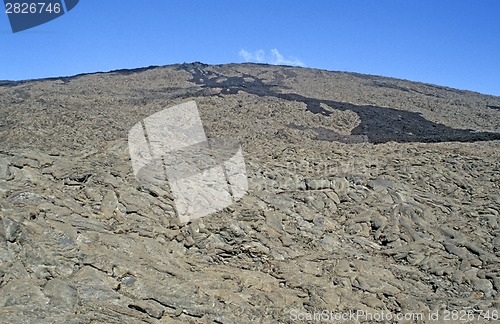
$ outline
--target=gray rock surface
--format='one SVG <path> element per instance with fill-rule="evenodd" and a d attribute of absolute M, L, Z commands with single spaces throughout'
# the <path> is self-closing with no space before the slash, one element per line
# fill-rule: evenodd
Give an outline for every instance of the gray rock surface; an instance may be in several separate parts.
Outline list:
<path fill-rule="evenodd" d="M 488 107 L 500 107 L 500 97 L 375 76 L 255 64 L 212 66 L 196 63 L 137 70 L 1 84 L 0 89 L 0 242 L 0 323 L 288 323 L 297 314 L 358 311 L 399 314 L 459 310 L 499 311 L 500 303 L 500 197 L 499 193 L 500 111 Z M 127 142 L 127 131 L 136 123 L 159 110 L 190 100 L 196 100 L 208 138 L 230 138 L 242 144 L 249 183 L 248 194 L 226 209 L 182 226 L 176 218 L 172 193 L 164 183 L 133 176 Z"/>

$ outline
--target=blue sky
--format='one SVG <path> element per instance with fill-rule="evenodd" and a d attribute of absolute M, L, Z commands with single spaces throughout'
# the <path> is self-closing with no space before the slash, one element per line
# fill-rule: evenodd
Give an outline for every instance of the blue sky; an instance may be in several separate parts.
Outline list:
<path fill-rule="evenodd" d="M 12 33 L 5 10 L 0 11 L 0 80 L 15 80 L 70 75 L 91 72 L 198 61 L 211 64 L 252 61 L 302 65 L 306 67 L 381 75 L 425 82 L 500 96 L 500 0 L 404 0 L 286 1 L 275 0 L 231 1 L 148 0 L 144 1 L 81 0 L 75 8 L 61 17 L 45 24 L 22 32 Z"/>

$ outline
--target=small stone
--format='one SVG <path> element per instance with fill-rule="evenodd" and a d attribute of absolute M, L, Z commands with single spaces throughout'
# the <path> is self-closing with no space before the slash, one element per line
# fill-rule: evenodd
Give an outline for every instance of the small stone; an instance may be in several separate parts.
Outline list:
<path fill-rule="evenodd" d="M 330 188 L 330 181 L 325 179 L 308 179 L 305 181 L 306 187 L 309 190 L 317 190 Z"/>
<path fill-rule="evenodd" d="M 11 281 L 2 288 L 2 293 L 0 296 L 0 307 L 11 306 L 16 306 L 31 305 L 35 306 L 43 307 L 47 304 L 49 300 L 43 293 L 40 287 L 26 280 L 17 279 Z"/>
<path fill-rule="evenodd" d="M 112 218 L 114 216 L 114 212 L 118 206 L 118 200 L 116 194 L 113 190 L 108 190 L 103 199 L 101 203 L 101 212 L 106 219 Z"/>
<path fill-rule="evenodd" d="M 0 159 L 0 180 L 9 180 L 11 177 L 11 173 L 9 168 L 9 164 L 7 159 Z"/>
<path fill-rule="evenodd" d="M 375 189 L 380 187 L 385 188 L 393 188 L 395 187 L 393 182 L 382 178 L 377 178 L 377 179 L 369 181 L 367 185 L 369 189 Z"/>
<path fill-rule="evenodd" d="M 70 309 L 74 307 L 78 302 L 78 298 L 76 290 L 60 279 L 54 278 L 48 282 L 45 286 L 43 291 L 46 296 L 50 298 L 50 304 L 57 307 L 61 307 L 65 309 Z"/>
<path fill-rule="evenodd" d="M 307 205 L 314 208 L 318 211 L 323 211 L 324 207 L 325 209 L 325 204 L 323 200 L 315 196 L 309 196 L 305 198 Z"/>
<path fill-rule="evenodd" d="M 280 236 L 280 241 L 282 242 L 283 246 L 287 247 L 293 244 L 293 240 L 287 235 L 282 235 L 284 236 Z"/>
<path fill-rule="evenodd" d="M 271 227 L 278 231 L 282 231 L 283 229 L 282 221 L 284 217 L 287 217 L 283 214 L 275 211 L 265 211 L 264 214 L 266 218 L 266 223 Z"/>
<path fill-rule="evenodd" d="M 33 168 L 39 168 L 40 165 L 38 161 L 36 160 L 29 159 L 24 157 L 17 157 L 12 160 L 11 165 L 16 167 L 18 168 L 22 168 L 25 166 L 29 166 Z"/>
<path fill-rule="evenodd" d="M 325 191 L 325 195 L 329 198 L 336 204 L 340 204 L 340 200 L 338 194 L 333 191 Z"/>
<path fill-rule="evenodd" d="M 355 192 L 352 191 L 348 193 L 348 196 L 357 203 L 361 203 L 363 200 L 363 198 L 362 198 Z"/>
<path fill-rule="evenodd" d="M 493 286 L 490 280 L 486 279 L 483 279 L 475 278 L 471 280 L 471 282 L 476 290 L 482 291 L 487 297 L 491 296 L 494 293 Z"/>
<path fill-rule="evenodd" d="M 131 286 L 136 282 L 136 278 L 134 276 L 128 275 L 121 279 L 121 283 L 125 285 L 126 286 Z"/>
<path fill-rule="evenodd" d="M 11 242 L 15 242 L 19 229 L 19 224 L 9 218 L 5 217 L 3 220 L 3 224 L 5 237 L 7 241 Z"/>
<path fill-rule="evenodd" d="M 190 247 L 194 245 L 195 243 L 195 241 L 192 236 L 187 236 L 185 239 L 184 244 L 186 247 Z"/>

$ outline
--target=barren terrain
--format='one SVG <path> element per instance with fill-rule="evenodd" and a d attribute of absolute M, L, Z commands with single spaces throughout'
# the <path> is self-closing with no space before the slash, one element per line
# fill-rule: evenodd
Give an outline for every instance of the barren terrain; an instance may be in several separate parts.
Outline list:
<path fill-rule="evenodd" d="M 400 323 L 430 323 L 429 314 L 438 312 L 442 322 L 451 310 L 474 315 L 459 323 L 485 321 L 479 314 L 500 315 L 500 97 L 409 81 L 360 74 L 255 64 L 209 65 L 194 63 L 19 82 L 0 81 L 0 323 L 287 323 L 327 311 L 340 314 L 363 311 L 367 314 L 424 314 Z M 134 178 L 126 134 L 133 125 L 160 110 L 192 100 L 196 101 L 208 138 L 229 138 L 242 144 L 250 189 L 243 198 L 226 209 L 184 225 L 178 223 L 170 188 Z M 365 318 L 349 319 L 344 322 L 366 322 Z"/>

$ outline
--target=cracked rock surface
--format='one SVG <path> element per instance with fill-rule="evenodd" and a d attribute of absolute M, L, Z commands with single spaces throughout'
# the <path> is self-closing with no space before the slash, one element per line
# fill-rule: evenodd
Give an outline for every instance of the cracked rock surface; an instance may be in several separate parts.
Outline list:
<path fill-rule="evenodd" d="M 0 84 L 0 323 L 288 323 L 299 313 L 363 311 L 367 313 L 425 314 L 455 310 L 494 312 L 500 309 L 500 110 L 500 97 L 387 78 L 346 73 L 253 64 L 211 66 L 197 63 Z M 208 139 L 231 139 L 242 144 L 249 186 L 246 196 L 225 209 L 187 224 L 178 223 L 173 196 L 168 184 L 134 176 L 127 144 L 128 129 L 157 111 L 191 100 L 196 101 Z"/>

